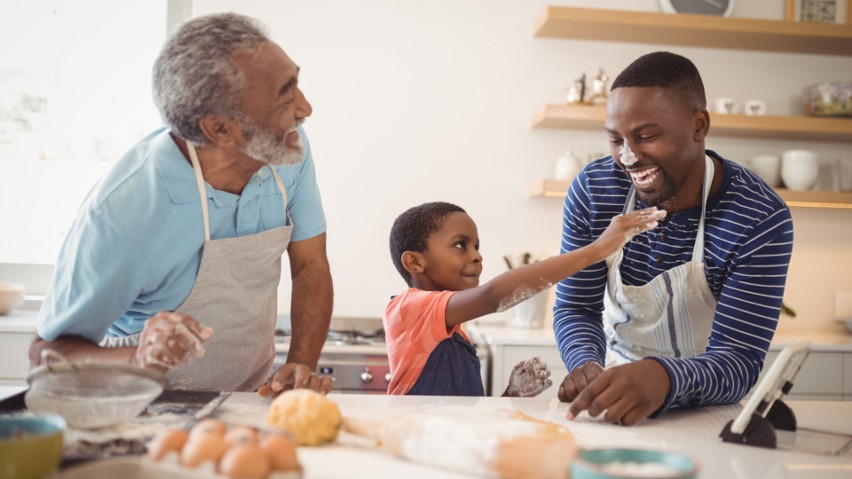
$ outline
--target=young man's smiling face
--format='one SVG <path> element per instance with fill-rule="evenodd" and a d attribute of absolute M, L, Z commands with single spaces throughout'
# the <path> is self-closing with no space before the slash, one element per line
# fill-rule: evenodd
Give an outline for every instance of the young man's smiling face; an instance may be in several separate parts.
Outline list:
<path fill-rule="evenodd" d="M 670 211 L 691 207 L 694 200 L 699 197 L 704 168 L 704 137 L 709 127 L 709 118 L 703 109 L 696 110 L 694 106 L 677 100 L 676 96 L 661 88 L 647 87 L 622 87 L 611 91 L 607 107 L 606 130 L 609 136 L 612 157 L 630 178 L 641 200 L 649 205 L 663 207 Z M 635 162 L 622 160 L 623 155 L 627 158 L 628 150 L 635 155 Z"/>
<path fill-rule="evenodd" d="M 482 257 L 479 252 L 479 241 L 477 227 L 468 214 L 460 212 L 454 212 L 447 216 L 438 230 L 429 237 L 426 251 L 421 253 L 424 267 L 423 272 L 416 276 L 416 287 L 427 290 L 445 290 L 460 291 L 479 286 L 479 279 L 482 269 Z"/>

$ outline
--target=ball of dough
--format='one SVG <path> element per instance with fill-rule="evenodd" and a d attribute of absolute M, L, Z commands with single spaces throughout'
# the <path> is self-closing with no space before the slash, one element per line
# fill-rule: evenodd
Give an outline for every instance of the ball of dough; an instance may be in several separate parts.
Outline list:
<path fill-rule="evenodd" d="M 270 406 L 267 417 L 268 423 L 272 425 L 289 431 L 300 445 L 313 446 L 336 439 L 341 421 L 341 416 L 338 405 L 322 394 L 308 389 L 297 389 L 284 392 L 274 399 Z"/>

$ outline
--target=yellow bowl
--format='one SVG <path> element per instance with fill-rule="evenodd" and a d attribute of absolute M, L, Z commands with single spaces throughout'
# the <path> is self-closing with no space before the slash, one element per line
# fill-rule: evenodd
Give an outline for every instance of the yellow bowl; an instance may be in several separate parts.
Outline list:
<path fill-rule="evenodd" d="M 0 415 L 0 479 L 36 479 L 43 478 L 55 472 L 60 465 L 63 440 L 63 432 L 67 427 L 66 422 L 61 416 L 55 415 L 31 414 Z"/>

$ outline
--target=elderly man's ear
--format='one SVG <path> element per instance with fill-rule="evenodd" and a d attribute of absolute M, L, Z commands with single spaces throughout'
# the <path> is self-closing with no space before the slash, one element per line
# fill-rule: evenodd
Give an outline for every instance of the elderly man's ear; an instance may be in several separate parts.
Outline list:
<path fill-rule="evenodd" d="M 231 147 L 235 145 L 242 136 L 242 129 L 238 123 L 232 119 L 221 115 L 206 115 L 200 120 L 199 125 L 202 131 L 212 144 L 222 147 Z"/>
<path fill-rule="evenodd" d="M 402 254 L 401 262 L 406 271 L 412 274 L 418 274 L 423 272 L 425 267 L 425 259 L 422 253 L 407 251 Z"/>

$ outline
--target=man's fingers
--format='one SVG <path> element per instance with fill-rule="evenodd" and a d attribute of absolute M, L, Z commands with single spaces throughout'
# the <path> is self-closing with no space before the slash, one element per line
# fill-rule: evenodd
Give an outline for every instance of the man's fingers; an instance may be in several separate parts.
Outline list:
<path fill-rule="evenodd" d="M 569 408 L 567 416 L 569 420 L 574 418 L 581 412 L 588 409 L 591 404 L 600 393 L 607 388 L 609 384 L 605 376 L 599 376 L 579 392 Z"/>

